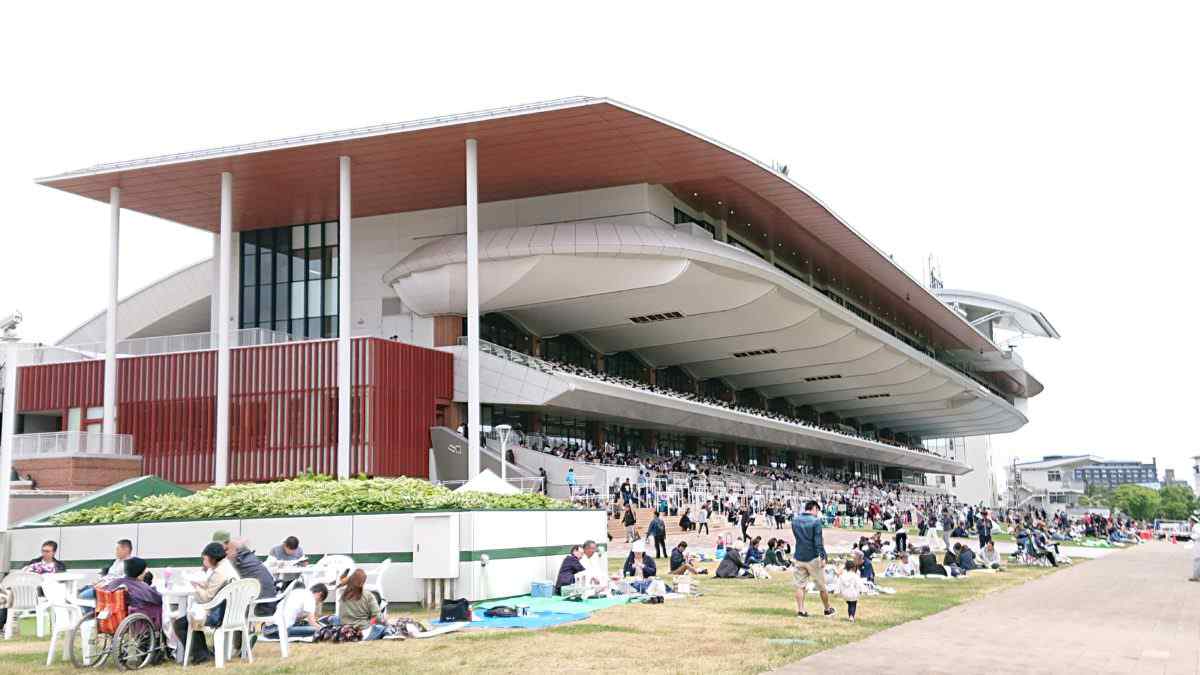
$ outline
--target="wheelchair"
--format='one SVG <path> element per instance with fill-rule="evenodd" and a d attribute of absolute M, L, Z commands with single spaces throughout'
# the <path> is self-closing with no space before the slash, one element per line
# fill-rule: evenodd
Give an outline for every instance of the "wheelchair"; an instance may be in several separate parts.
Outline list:
<path fill-rule="evenodd" d="M 140 613 L 129 613 L 125 589 L 121 587 L 111 591 L 97 588 L 95 611 L 84 614 L 67 637 L 67 648 L 75 668 L 100 668 L 112 659 L 120 671 L 137 670 L 165 660 L 168 655 L 164 638 L 147 615 Z"/>

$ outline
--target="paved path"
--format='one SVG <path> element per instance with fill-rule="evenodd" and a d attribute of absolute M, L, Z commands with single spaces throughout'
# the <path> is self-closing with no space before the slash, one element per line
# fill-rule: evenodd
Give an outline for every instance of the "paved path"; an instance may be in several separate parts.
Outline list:
<path fill-rule="evenodd" d="M 1129 673 L 1148 674 L 1200 673 L 1200 584 L 1187 582 L 1192 552 L 1180 546 L 1156 541 L 1094 560 L 916 621 L 883 631 L 862 641 L 816 654 L 776 672 L 783 673 L 947 673 L 979 675 L 997 673 Z"/>

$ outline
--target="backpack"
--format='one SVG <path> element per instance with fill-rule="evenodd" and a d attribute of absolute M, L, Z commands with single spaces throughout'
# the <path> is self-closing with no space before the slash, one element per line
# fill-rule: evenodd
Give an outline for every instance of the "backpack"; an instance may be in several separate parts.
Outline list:
<path fill-rule="evenodd" d="M 471 611 L 469 603 L 465 598 L 444 601 L 441 609 L 440 622 L 456 622 L 471 621 Z"/>
<path fill-rule="evenodd" d="M 519 612 L 516 607 L 502 605 L 489 608 L 485 610 L 484 615 L 491 618 L 509 618 L 519 616 Z"/>

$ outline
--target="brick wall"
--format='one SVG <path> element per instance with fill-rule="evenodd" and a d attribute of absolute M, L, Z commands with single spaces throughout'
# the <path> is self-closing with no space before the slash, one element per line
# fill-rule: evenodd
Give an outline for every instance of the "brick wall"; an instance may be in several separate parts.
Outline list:
<path fill-rule="evenodd" d="M 73 456 L 31 459 L 18 459 L 13 462 L 14 467 L 23 478 L 28 474 L 34 478 L 38 489 L 50 490 L 92 491 L 103 488 L 127 479 L 142 475 L 142 461 L 140 457 L 105 458 Z"/>

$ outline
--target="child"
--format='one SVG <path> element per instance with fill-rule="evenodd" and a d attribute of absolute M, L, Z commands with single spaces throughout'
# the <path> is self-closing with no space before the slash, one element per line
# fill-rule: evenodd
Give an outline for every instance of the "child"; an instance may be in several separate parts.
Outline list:
<path fill-rule="evenodd" d="M 864 589 L 862 577 L 859 576 L 856 564 L 853 560 L 846 560 L 843 570 L 838 579 L 838 592 L 847 604 L 848 621 L 855 622 L 858 600 Z"/>

